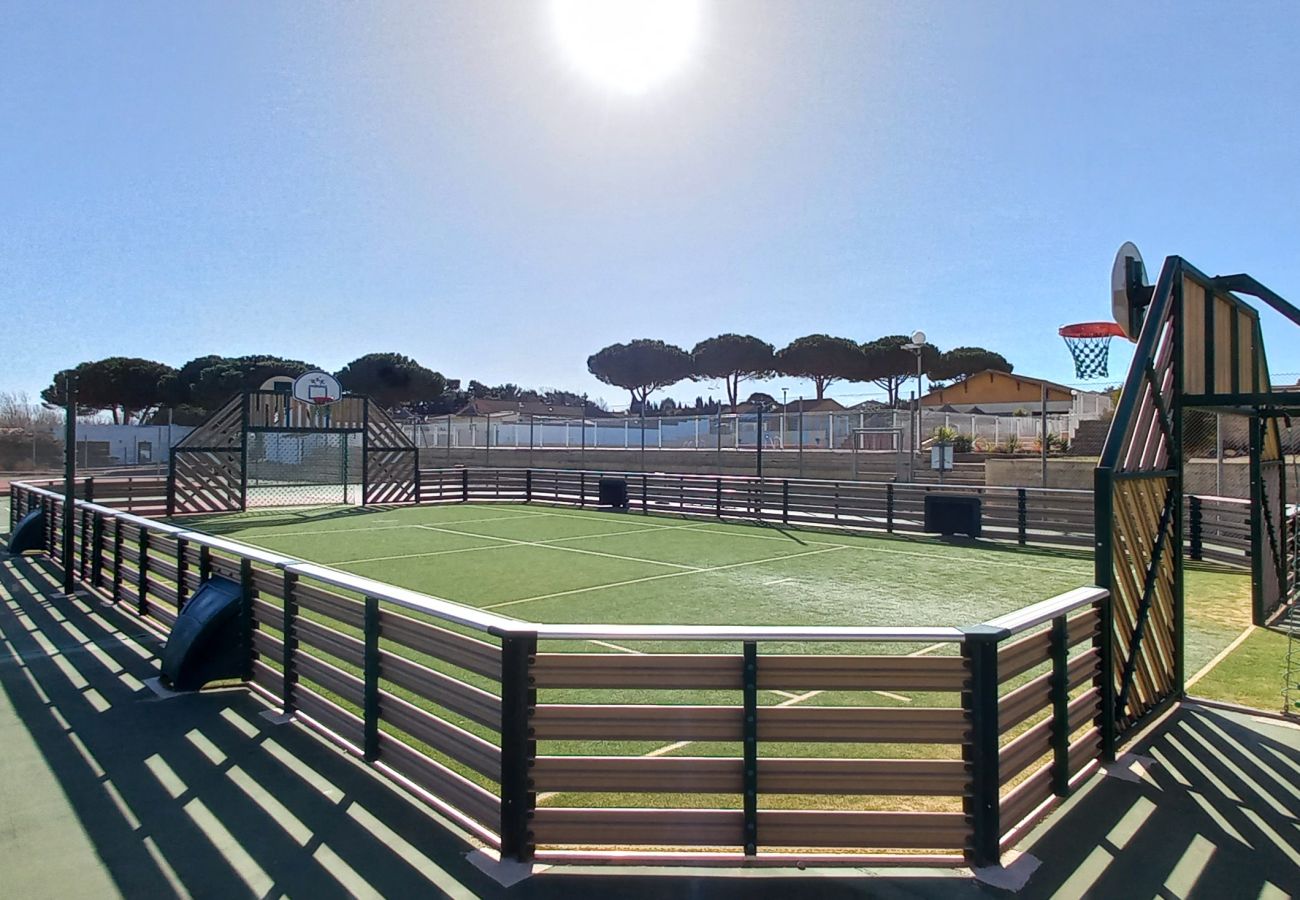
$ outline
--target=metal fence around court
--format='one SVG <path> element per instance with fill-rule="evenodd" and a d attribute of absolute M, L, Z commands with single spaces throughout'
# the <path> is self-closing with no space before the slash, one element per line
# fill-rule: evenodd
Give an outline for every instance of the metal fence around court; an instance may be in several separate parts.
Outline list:
<path fill-rule="evenodd" d="M 218 575 L 239 585 L 243 680 L 249 690 L 417 794 L 506 857 L 526 861 L 820 862 L 855 865 L 905 861 L 992 865 L 1043 813 L 1115 751 L 1107 591 L 1086 586 L 971 627 L 810 627 L 667 626 L 533 623 L 473 608 L 80 499 L 70 506 L 53 490 L 15 482 L 10 488 L 14 516 L 39 508 L 45 520 L 41 550 L 83 587 L 139 617 L 140 623 L 167 635 L 203 580 Z M 647 756 L 609 744 L 619 742 L 722 741 L 731 749 L 716 756 Z M 844 691 L 853 705 L 798 706 L 763 703 L 764 691 Z M 881 701 L 882 692 L 920 692 L 939 699 L 921 709 Z M 631 654 L 575 651 L 593 640 L 645 648 Z M 847 809 L 832 798 L 867 794 L 873 802 Z M 699 652 L 663 652 L 664 641 L 704 646 Z M 795 755 L 766 753 L 769 744 L 796 749 Z M 951 655 L 930 654 L 937 644 L 956 648 Z M 603 748 L 573 756 L 562 747 Z M 887 750 L 898 743 L 911 747 L 902 757 Z"/>
<path fill-rule="evenodd" d="M 754 449 L 853 450 L 856 432 L 879 430 L 899 433 L 902 447 L 910 447 L 916 415 L 906 409 L 833 413 L 797 411 L 667 417 L 568 418 L 533 416 L 448 417 L 401 425 L 420 449 L 479 449 L 502 448 L 559 449 L 659 449 L 696 450 Z M 1041 439 L 1044 423 L 1036 416 L 1003 416 L 925 411 L 921 415 L 920 440 L 925 443 L 939 427 L 952 428 L 982 449 L 1004 447 L 1010 440 L 1023 447 Z M 1071 414 L 1048 415 L 1047 434 L 1070 438 L 1078 422 Z"/>

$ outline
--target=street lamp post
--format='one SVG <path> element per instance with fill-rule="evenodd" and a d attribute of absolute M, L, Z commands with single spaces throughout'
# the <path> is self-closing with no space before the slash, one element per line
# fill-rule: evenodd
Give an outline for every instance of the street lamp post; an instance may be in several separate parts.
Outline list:
<path fill-rule="evenodd" d="M 915 461 L 920 446 L 919 433 L 921 426 L 921 413 L 922 353 L 927 337 L 923 331 L 917 330 L 912 334 L 910 343 L 902 345 L 902 349 L 909 350 L 915 354 L 917 366 L 916 373 L 917 381 L 915 419 L 914 425 L 910 429 L 911 433 L 909 460 L 909 481 L 915 481 Z"/>

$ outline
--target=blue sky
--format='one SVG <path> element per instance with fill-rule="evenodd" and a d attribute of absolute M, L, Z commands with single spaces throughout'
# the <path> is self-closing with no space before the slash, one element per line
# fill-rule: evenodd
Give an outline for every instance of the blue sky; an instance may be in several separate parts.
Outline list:
<path fill-rule="evenodd" d="M 705 2 L 703 34 L 685 68 L 643 96 L 612 95 L 562 59 L 543 4 L 486 2 L 325 4 L 248 2 L 8 3 L 0 8 L 0 293 L 8 334 L 0 361 L 0 390 L 38 391 L 57 368 L 108 355 L 141 355 L 177 365 L 201 353 L 277 353 L 334 368 L 367 351 L 402 351 L 451 377 L 588 391 L 620 406 L 627 397 L 586 374 L 585 357 L 610 342 L 653 336 L 686 346 L 722 331 L 752 332 L 778 345 L 812 331 L 865 339 L 922 328 L 941 347 L 976 344 L 1003 352 L 1023 374 L 1075 382 L 1058 325 L 1107 317 L 1109 263 L 1122 240 L 1137 241 L 1153 274 L 1166 254 L 1181 254 L 1209 274 L 1245 271 L 1300 303 L 1300 8 L 1293 3 L 1025 3 Z M 1272 370 L 1300 378 L 1300 340 L 1275 316 L 1264 317 Z M 852 400 L 875 388 L 844 384 L 831 393 Z M 1114 343 L 1112 376 L 1127 362 L 1127 346 Z M 668 393 L 690 399 L 709 387 L 686 384 Z M 809 384 L 784 378 L 770 386 L 810 393 Z"/>

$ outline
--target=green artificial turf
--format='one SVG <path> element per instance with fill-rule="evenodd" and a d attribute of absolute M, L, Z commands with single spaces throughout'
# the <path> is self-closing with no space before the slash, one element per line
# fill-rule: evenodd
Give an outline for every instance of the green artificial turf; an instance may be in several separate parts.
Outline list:
<path fill-rule="evenodd" d="M 455 505 L 349 513 L 249 514 L 196 521 L 204 530 L 467 605 L 544 623 L 807 625 L 970 625 L 1091 582 L 1092 562 L 1086 553 L 1026 548 L 986 542 L 946 542 L 936 539 L 857 535 L 599 511 L 512 505 Z"/>

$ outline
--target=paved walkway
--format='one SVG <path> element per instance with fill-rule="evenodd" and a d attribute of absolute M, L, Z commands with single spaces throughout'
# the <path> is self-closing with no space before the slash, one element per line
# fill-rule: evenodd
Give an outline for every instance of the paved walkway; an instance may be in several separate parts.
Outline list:
<path fill-rule="evenodd" d="M 295 726 L 275 725 L 260 715 L 266 708 L 240 688 L 160 699 L 144 682 L 155 675 L 158 641 L 127 614 L 86 598 L 60 598 L 53 569 L 37 559 L 0 556 L 0 869 L 4 895 L 16 897 L 263 897 L 426 896 L 534 898 L 589 897 L 982 897 L 1012 895 L 978 883 L 964 870 L 727 873 L 672 870 L 548 870 L 506 889 L 472 863 L 473 849 L 449 824 L 345 755 Z M 1280 896 L 1300 883 L 1300 728 L 1186 706 L 1135 752 L 1147 759 L 1113 777 L 1096 778 L 1021 846 L 1029 855 L 1011 867 L 1010 874 L 1033 871 L 1019 896 L 1175 896 L 1238 897 Z"/>

